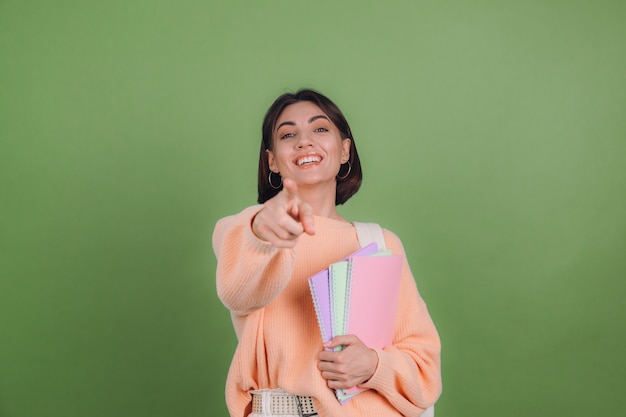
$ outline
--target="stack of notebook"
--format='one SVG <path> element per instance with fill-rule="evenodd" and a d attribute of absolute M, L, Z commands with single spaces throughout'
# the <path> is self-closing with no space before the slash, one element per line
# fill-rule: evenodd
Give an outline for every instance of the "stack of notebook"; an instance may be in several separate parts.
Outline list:
<path fill-rule="evenodd" d="M 402 258 L 398 255 L 392 255 L 390 251 L 378 251 L 377 243 L 371 243 L 343 260 L 333 264 L 308 279 L 323 342 L 331 340 L 336 335 L 356 334 L 369 348 L 383 348 L 392 344 L 395 329 L 402 263 Z M 366 389 L 358 387 L 336 391 L 337 398 L 343 403 Z"/>

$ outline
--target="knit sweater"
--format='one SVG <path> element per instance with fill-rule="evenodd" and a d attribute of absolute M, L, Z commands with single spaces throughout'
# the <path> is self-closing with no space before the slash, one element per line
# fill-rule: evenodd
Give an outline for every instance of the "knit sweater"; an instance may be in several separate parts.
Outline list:
<path fill-rule="evenodd" d="M 403 262 L 398 316 L 393 345 L 377 350 L 378 364 L 372 377 L 360 386 L 370 388 L 342 405 L 328 386 L 317 367 L 319 353 L 323 348 L 307 280 L 311 276 L 360 248 L 355 228 L 351 223 L 315 216 L 315 232 L 313 236 L 302 234 L 293 249 L 280 249 L 260 239 L 252 232 L 251 221 L 262 206 L 256 205 L 218 221 L 213 234 L 213 245 L 217 260 L 216 284 L 219 298 L 230 311 L 238 343 L 228 374 L 225 395 L 231 417 L 246 417 L 251 411 L 251 389 L 281 388 L 293 394 L 312 396 L 320 417 L 417 416 L 426 408 L 434 404 L 441 392 L 440 360 L 440 339 L 425 304 L 418 292 L 399 238 L 388 230 L 383 229 L 386 246 L 395 254 L 402 255 Z"/>

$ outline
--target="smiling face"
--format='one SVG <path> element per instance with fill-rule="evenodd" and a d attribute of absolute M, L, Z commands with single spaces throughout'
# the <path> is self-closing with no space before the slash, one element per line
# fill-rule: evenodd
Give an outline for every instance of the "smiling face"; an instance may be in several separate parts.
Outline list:
<path fill-rule="evenodd" d="M 300 188 L 324 183 L 336 184 L 336 176 L 340 169 L 340 165 L 348 161 L 350 149 L 351 139 L 343 139 L 338 129 L 321 109 L 314 103 L 307 101 L 300 101 L 285 108 L 276 121 L 272 139 L 272 150 L 267 150 L 269 168 L 276 173 L 280 173 L 283 177 L 293 179 Z"/>

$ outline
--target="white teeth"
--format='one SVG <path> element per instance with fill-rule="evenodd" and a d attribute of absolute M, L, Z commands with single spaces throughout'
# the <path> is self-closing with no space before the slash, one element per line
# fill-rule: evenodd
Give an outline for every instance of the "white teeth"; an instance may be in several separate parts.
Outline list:
<path fill-rule="evenodd" d="M 322 159 L 318 156 L 307 156 L 297 160 L 297 165 L 300 166 L 310 163 L 318 162 Z"/>

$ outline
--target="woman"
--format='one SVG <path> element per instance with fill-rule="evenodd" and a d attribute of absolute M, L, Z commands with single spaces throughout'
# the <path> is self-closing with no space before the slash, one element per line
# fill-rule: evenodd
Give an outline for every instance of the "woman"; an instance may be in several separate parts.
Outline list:
<path fill-rule="evenodd" d="M 263 123 L 258 176 L 258 204 L 218 221 L 213 236 L 213 244 L 217 259 L 217 289 L 219 297 L 230 311 L 238 340 L 238 345 L 229 371 L 226 388 L 226 401 L 232 417 L 282 414 L 332 416 L 417 416 L 436 401 L 441 391 L 439 337 L 425 305 L 418 293 L 399 238 L 384 229 L 386 247 L 403 256 L 402 280 L 397 323 L 393 345 L 382 349 L 369 349 L 354 335 L 338 336 L 322 346 L 307 278 L 360 248 L 354 226 L 338 213 L 336 206 L 348 200 L 360 187 L 362 176 L 360 163 L 351 130 L 341 111 L 326 97 L 312 90 L 301 90 L 296 93 L 279 96 L 269 109 Z M 358 386 L 369 388 L 342 405 L 335 397 L 334 389 Z M 344 345 L 342 352 L 327 349 Z M 282 411 L 276 409 L 278 404 L 285 404 Z"/>

